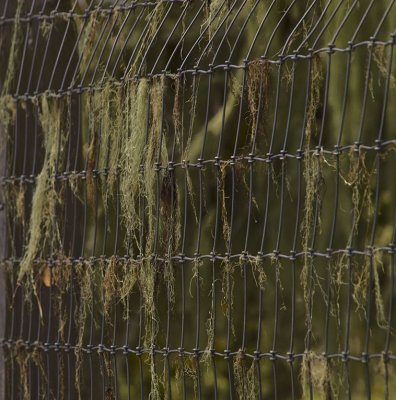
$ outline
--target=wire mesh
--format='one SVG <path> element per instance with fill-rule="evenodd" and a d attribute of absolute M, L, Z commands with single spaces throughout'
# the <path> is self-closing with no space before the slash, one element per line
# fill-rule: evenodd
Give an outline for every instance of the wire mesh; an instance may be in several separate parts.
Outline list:
<path fill-rule="evenodd" d="M 392 112 L 396 104 L 394 48 L 396 41 L 394 1 L 207 0 L 111 1 L 0 0 L 0 130 L 2 147 L 0 228 L 1 236 L 2 309 L 1 356 L 6 398 L 40 399 L 223 398 L 390 398 L 396 387 L 392 378 L 395 362 L 393 332 L 395 233 L 395 127 Z"/>

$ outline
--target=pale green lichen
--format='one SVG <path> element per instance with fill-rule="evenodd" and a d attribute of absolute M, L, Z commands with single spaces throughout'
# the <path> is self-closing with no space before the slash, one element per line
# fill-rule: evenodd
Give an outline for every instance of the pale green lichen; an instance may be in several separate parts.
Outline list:
<path fill-rule="evenodd" d="M 39 254 L 41 250 L 50 245 L 55 249 L 59 249 L 60 239 L 59 227 L 55 217 L 56 213 L 56 207 L 60 200 L 56 188 L 55 177 L 58 157 L 62 155 L 67 138 L 67 134 L 63 129 L 63 124 L 62 119 L 64 103 L 57 99 L 50 100 L 45 97 L 41 99 L 40 117 L 41 127 L 42 128 L 45 153 L 43 165 L 41 171 L 37 177 L 36 184 L 32 200 L 32 209 L 29 222 L 29 229 L 27 245 L 20 266 L 18 277 L 19 283 L 27 276 L 33 277 L 34 271 L 33 264 L 35 259 Z"/>

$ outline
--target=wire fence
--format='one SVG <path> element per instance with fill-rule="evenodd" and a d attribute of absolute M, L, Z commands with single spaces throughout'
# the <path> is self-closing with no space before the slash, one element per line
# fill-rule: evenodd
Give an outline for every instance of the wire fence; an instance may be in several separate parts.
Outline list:
<path fill-rule="evenodd" d="M 31 399 L 233 398 L 237 399 L 302 398 L 391 398 L 394 391 L 394 276 L 396 220 L 395 147 L 396 66 L 394 60 L 396 8 L 393 1 L 212 0 L 110 1 L 0 0 L 0 101 L 1 171 L 0 245 L 2 296 L 0 387 L 0 398 Z"/>

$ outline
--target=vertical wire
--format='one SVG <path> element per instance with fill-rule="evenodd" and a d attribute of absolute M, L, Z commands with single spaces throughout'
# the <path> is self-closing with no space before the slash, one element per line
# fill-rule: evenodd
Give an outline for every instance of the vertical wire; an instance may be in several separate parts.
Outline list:
<path fill-rule="evenodd" d="M 296 221 L 294 233 L 294 240 L 292 245 L 292 249 L 290 253 L 291 267 L 291 311 L 290 334 L 290 339 L 288 355 L 288 360 L 290 368 L 291 396 L 293 400 L 295 397 L 293 358 L 294 338 L 295 316 L 295 252 L 298 222 L 299 218 L 299 200 L 298 198 L 296 213 Z M 289 96 L 288 111 L 283 146 L 281 151 L 286 154 L 293 108 L 294 104 L 295 88 L 295 77 L 296 69 L 295 60 L 292 58 L 292 65 Z M 282 221 L 284 206 L 284 185 L 285 175 L 287 168 L 287 160 L 284 156 L 281 158 L 282 166 L 282 176 L 281 207 L 279 222 L 277 241 L 276 249 L 278 252 L 281 241 Z"/>
<path fill-rule="evenodd" d="M 389 397 L 389 352 L 391 332 L 393 309 L 394 283 L 394 242 L 394 238 L 396 230 L 396 225 L 394 223 L 392 239 L 390 245 L 389 244 L 390 249 L 388 252 L 390 260 L 389 271 L 390 282 L 389 297 L 389 301 L 387 323 L 385 340 L 383 354 L 383 358 L 385 366 L 385 398 L 388 399 Z M 389 85 L 392 67 L 393 55 L 393 50 L 395 39 L 394 34 L 392 37 L 392 44 L 390 45 L 387 75 L 386 90 L 385 98 L 379 133 L 379 138 L 382 138 L 385 122 L 387 109 Z"/>
<path fill-rule="evenodd" d="M 282 162 L 281 195 L 280 212 L 278 234 L 275 253 L 275 290 L 274 313 L 274 322 L 271 355 L 273 378 L 274 398 L 278 399 L 277 383 L 276 354 L 278 330 L 279 312 L 279 304 L 280 262 L 278 257 L 277 257 L 279 249 L 280 232 L 280 228 L 282 224 L 283 216 L 283 205 L 284 185 L 284 181 L 283 177 L 284 173 L 283 169 L 285 164 Z M 275 103 L 274 117 L 270 143 L 268 151 L 269 157 L 271 157 L 272 152 L 277 129 L 278 116 L 280 96 L 280 92 L 283 60 L 281 56 L 280 58 L 278 68 Z M 272 180 L 268 175 L 268 181 Z M 272 163 L 271 166 L 268 170 L 269 172 L 272 167 Z"/>

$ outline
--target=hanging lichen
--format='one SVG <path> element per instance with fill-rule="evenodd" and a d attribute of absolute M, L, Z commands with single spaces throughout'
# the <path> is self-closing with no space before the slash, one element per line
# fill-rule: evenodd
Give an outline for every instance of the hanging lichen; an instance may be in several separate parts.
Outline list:
<path fill-rule="evenodd" d="M 121 203 L 123 219 L 128 233 L 131 236 L 139 225 L 139 219 L 137 207 L 137 203 L 144 184 L 143 179 L 143 158 L 146 141 L 148 125 L 148 105 L 149 93 L 147 80 L 142 79 L 128 89 L 132 91 L 130 98 L 130 103 L 129 126 L 130 130 L 129 135 L 125 141 L 120 158 L 121 164 L 120 181 Z"/>
<path fill-rule="evenodd" d="M 320 61 L 319 57 L 313 57 L 310 63 L 310 90 L 306 113 L 305 142 L 305 149 L 303 169 L 303 176 L 305 183 L 305 189 L 303 218 L 301 226 L 302 242 L 302 246 L 304 253 L 304 264 L 301 273 L 301 282 L 303 287 L 308 329 L 310 329 L 310 307 L 311 301 L 309 291 L 309 264 L 311 261 L 309 255 L 310 244 L 313 237 L 313 233 L 316 228 L 315 224 L 318 224 L 319 217 L 315 217 L 315 209 L 318 216 L 321 205 L 322 188 L 324 183 L 322 175 L 323 161 L 321 154 L 314 153 L 311 148 L 311 142 L 312 138 L 315 133 L 316 115 L 320 102 L 320 92 L 322 75 Z"/>
<path fill-rule="evenodd" d="M 324 400 L 335 398 L 334 396 L 336 383 L 332 374 L 329 360 L 322 356 L 317 355 L 313 352 L 304 353 L 302 361 L 301 372 L 301 383 L 303 391 L 302 396 L 303 399 L 310 399 L 309 388 L 312 387 L 314 396 Z"/>
<path fill-rule="evenodd" d="M 206 12 L 207 18 L 204 26 L 208 25 L 208 34 L 210 40 L 214 33 L 218 28 L 223 21 L 225 16 L 229 10 L 230 6 L 229 5 L 229 0 L 212 0 L 207 2 Z"/>
<path fill-rule="evenodd" d="M 43 136 L 43 146 L 45 150 L 44 162 L 41 171 L 37 177 L 36 184 L 32 200 L 32 209 L 29 222 L 29 229 L 27 245 L 20 266 L 18 277 L 19 283 L 27 276 L 33 277 L 34 270 L 33 265 L 35 259 L 41 250 L 50 245 L 54 250 L 59 249 L 60 237 L 58 223 L 55 221 L 56 209 L 59 200 L 56 189 L 55 179 L 57 163 L 63 152 L 67 136 L 63 129 L 63 124 L 62 119 L 64 103 L 57 99 L 51 100 L 41 97 L 40 119 Z"/>
<path fill-rule="evenodd" d="M 357 149 L 351 149 L 349 156 L 350 168 L 347 177 L 343 179 L 345 184 L 352 189 L 351 200 L 352 198 L 352 214 L 354 223 L 349 242 L 351 244 L 354 236 L 358 233 L 359 222 L 364 214 L 368 220 L 373 216 L 374 210 L 372 199 L 371 179 L 373 172 L 373 168 L 368 168 L 366 165 L 366 153 L 359 151 L 354 151 Z"/>
<path fill-rule="evenodd" d="M 93 111 L 90 115 L 92 118 L 92 125 L 95 131 L 99 130 L 98 157 L 98 169 L 102 174 L 106 173 L 105 186 L 105 195 L 108 196 L 114 193 L 114 187 L 118 174 L 118 170 L 120 163 L 121 147 L 125 142 L 130 128 L 128 125 L 129 121 L 128 117 L 130 110 L 130 100 L 128 96 L 132 94 L 128 87 L 130 85 L 115 87 L 111 81 L 108 81 L 102 89 L 94 94 L 94 102 Z"/>
<path fill-rule="evenodd" d="M 229 260 L 225 260 L 222 264 L 222 292 L 223 294 L 221 303 L 224 314 L 229 322 L 230 327 L 233 334 L 235 335 L 234 326 L 233 316 L 234 294 L 235 281 L 234 276 L 236 266 L 233 262 Z"/>
<path fill-rule="evenodd" d="M 240 349 L 234 357 L 233 362 L 233 367 L 235 383 L 235 388 L 239 399 L 242 400 L 247 399 L 252 400 L 258 398 L 259 394 L 257 378 L 256 363 L 257 361 L 254 360 L 250 362 L 250 366 L 247 358 L 243 351 Z"/>
<path fill-rule="evenodd" d="M 374 48 L 373 55 L 373 59 L 376 64 L 381 75 L 384 79 L 389 79 L 390 87 L 394 89 L 396 88 L 396 78 L 392 71 L 389 71 L 388 61 L 386 58 L 386 53 L 385 51 L 387 47 L 386 47 L 382 45 L 376 45 Z"/>
<path fill-rule="evenodd" d="M 247 68 L 247 100 L 249 113 L 250 129 L 250 145 L 256 144 L 258 137 L 264 134 L 264 129 L 266 117 L 266 111 L 268 107 L 269 85 L 269 64 L 264 60 L 258 60 L 249 63 Z"/>
<path fill-rule="evenodd" d="M 88 63 L 92 54 L 93 49 L 95 45 L 95 40 L 97 37 L 97 27 L 100 22 L 100 14 L 96 8 L 88 15 L 88 21 L 84 20 L 84 24 L 83 35 L 82 34 L 83 39 L 79 41 L 79 47 L 80 59 L 79 68 L 80 74 L 85 74 L 86 70 L 88 67 Z"/>
<path fill-rule="evenodd" d="M 140 40 L 138 51 L 134 55 L 133 61 L 131 64 L 130 68 L 125 75 L 132 78 L 135 74 L 145 74 L 145 58 L 144 58 L 153 38 L 156 34 L 159 27 L 165 15 L 167 4 L 166 6 L 166 2 L 159 1 L 150 12 L 146 17 L 146 21 L 149 22 L 146 27 Z"/>
<path fill-rule="evenodd" d="M 4 80 L 1 87 L 1 97 L 13 94 L 13 85 L 15 76 L 17 72 L 16 67 L 21 64 L 16 60 L 18 60 L 21 48 L 22 31 L 21 22 L 21 13 L 25 0 L 17 0 L 13 30 L 9 48 L 9 53 L 6 72 Z M 3 108 L 3 104 L 0 103 L 0 107 Z"/>

